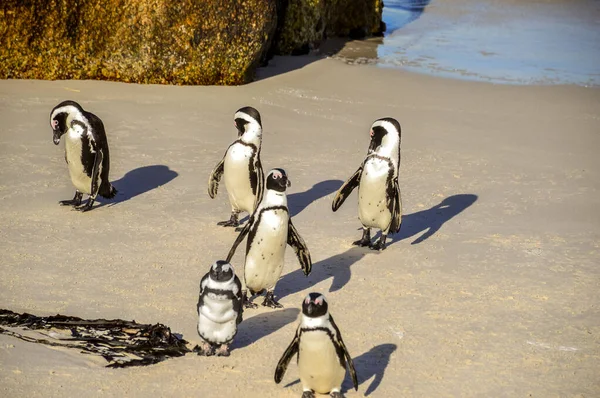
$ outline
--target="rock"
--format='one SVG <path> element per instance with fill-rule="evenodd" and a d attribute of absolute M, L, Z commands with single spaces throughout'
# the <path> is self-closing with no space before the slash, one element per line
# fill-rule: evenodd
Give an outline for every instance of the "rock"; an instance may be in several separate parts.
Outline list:
<path fill-rule="evenodd" d="M 359 38 L 378 33 L 380 29 L 383 0 L 78 0 L 2 0 L 0 7 L 0 78 L 57 79 L 89 79 L 144 83 L 206 85 L 234 85 L 248 83 L 253 79 L 256 67 L 265 64 L 265 60 L 274 54 L 306 54 L 318 47 L 327 36 L 349 36 Z"/>
<path fill-rule="evenodd" d="M 278 33 L 275 43 L 275 53 L 282 55 L 307 53 L 304 49 L 318 47 L 326 37 L 339 36 L 349 37 L 353 39 L 362 39 L 371 35 L 380 35 L 385 26 L 382 22 L 383 0 L 279 0 L 278 5 L 279 12 L 283 17 L 283 22 L 279 22 Z"/>
<path fill-rule="evenodd" d="M 142 83 L 198 84 L 243 84 L 252 80 L 256 68 L 270 47 L 277 23 L 276 0 L 177 0 L 3 0 L 0 9 L 0 78 L 61 79 L 95 79 Z"/>

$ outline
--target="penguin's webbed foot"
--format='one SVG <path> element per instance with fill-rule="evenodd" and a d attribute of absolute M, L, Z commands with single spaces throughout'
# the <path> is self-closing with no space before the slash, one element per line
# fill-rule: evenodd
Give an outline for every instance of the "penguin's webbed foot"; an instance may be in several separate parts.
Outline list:
<path fill-rule="evenodd" d="M 198 345 L 195 346 L 193 350 L 195 352 L 200 356 L 211 356 L 215 354 L 214 348 L 212 345 L 206 342 L 203 342 Z"/>
<path fill-rule="evenodd" d="M 364 237 L 361 239 L 353 242 L 352 245 L 356 246 L 365 247 L 371 246 L 371 243 L 369 239 L 365 240 Z"/>
<path fill-rule="evenodd" d="M 245 309 L 254 309 L 258 308 L 258 305 L 252 302 L 250 299 L 246 298 L 245 298 L 243 302 L 243 305 Z"/>
<path fill-rule="evenodd" d="M 371 246 L 370 229 L 366 228 L 364 228 L 362 237 L 360 240 L 353 242 L 353 245 L 363 247 Z"/>
<path fill-rule="evenodd" d="M 249 298 L 247 294 L 247 291 L 243 291 L 242 294 L 242 303 L 244 308 L 249 309 L 253 309 L 258 308 L 258 305 L 253 303 Z"/>
<path fill-rule="evenodd" d="M 262 304 L 262 306 L 264 306 L 272 308 L 282 308 L 284 307 L 280 303 L 275 300 L 273 292 L 268 291 Z"/>
<path fill-rule="evenodd" d="M 345 396 L 340 392 L 338 391 L 334 391 L 330 393 L 330 397 L 335 398 L 345 398 Z"/>
<path fill-rule="evenodd" d="M 216 357 L 217 356 L 222 356 L 226 357 L 230 356 L 229 345 L 227 344 L 222 344 L 219 348 L 215 350 Z"/>
<path fill-rule="evenodd" d="M 374 243 L 369 247 L 373 250 L 381 251 L 385 250 L 386 246 L 386 241 L 387 235 L 383 235 L 383 233 L 380 238 Z"/>
<path fill-rule="evenodd" d="M 83 194 L 77 191 L 76 192 L 74 198 L 70 200 L 67 200 L 59 201 L 59 205 L 64 206 L 80 206 L 81 204 Z"/>
<path fill-rule="evenodd" d="M 315 393 L 313 391 L 309 390 L 305 390 L 302 395 L 302 398 L 315 398 Z"/>
<path fill-rule="evenodd" d="M 92 209 L 94 201 L 90 199 L 86 204 L 82 206 L 76 207 L 74 209 L 81 212 L 86 212 Z"/>
<path fill-rule="evenodd" d="M 238 217 L 238 213 L 233 212 L 229 220 L 225 221 L 218 222 L 217 225 L 227 227 L 238 227 L 239 225 Z"/>

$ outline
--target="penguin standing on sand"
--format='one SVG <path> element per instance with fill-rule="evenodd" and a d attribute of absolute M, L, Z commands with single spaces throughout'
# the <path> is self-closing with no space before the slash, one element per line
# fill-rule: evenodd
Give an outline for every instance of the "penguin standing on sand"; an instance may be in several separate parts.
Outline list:
<path fill-rule="evenodd" d="M 266 179 L 266 192 L 249 221 L 241 231 L 228 254 L 227 261 L 231 260 L 237 247 L 247 234 L 248 236 L 244 269 L 243 288 L 244 306 L 249 307 L 257 307 L 247 297 L 247 288 L 252 295 L 261 293 L 266 289 L 266 297 L 261 305 L 276 308 L 283 307 L 274 298 L 274 289 L 283 269 L 286 244 L 292 246 L 300 263 L 305 275 L 309 276 L 312 266 L 311 258 L 308 248 L 292 223 L 287 206 L 286 188 L 292 185 L 283 169 L 272 169 Z"/>
<path fill-rule="evenodd" d="M 59 144 L 62 136 L 66 134 L 65 145 L 65 159 L 68 165 L 71 179 L 76 189 L 74 199 L 61 201 L 60 205 L 70 205 L 83 212 L 90 210 L 92 207 L 97 195 L 110 199 L 116 195 L 117 191 L 109 182 L 109 171 L 110 165 L 108 144 L 103 122 L 95 115 L 86 111 L 77 103 L 73 101 L 64 101 L 53 109 L 50 116 L 50 123 L 53 130 L 53 141 L 55 145 Z M 89 195 L 87 203 L 80 207 L 83 193 Z"/>
<path fill-rule="evenodd" d="M 401 128 L 397 120 L 390 118 L 377 119 L 373 124 L 370 131 L 371 141 L 366 159 L 356 172 L 341 187 L 334 198 L 331 208 L 334 212 L 342 205 L 355 187 L 359 186 L 358 199 L 359 218 L 363 226 L 363 237 L 352 244 L 360 246 L 367 246 L 375 250 L 384 250 L 388 233 L 398 233 L 401 227 L 402 207 L 401 195 L 398 183 L 400 156 Z M 370 228 L 377 228 L 381 230 L 381 235 L 377 243 L 371 243 Z"/>
<path fill-rule="evenodd" d="M 264 186 L 264 176 L 260 158 L 260 153 L 262 138 L 262 127 L 260 113 L 252 107 L 245 107 L 238 110 L 234 115 L 234 124 L 238 131 L 238 139 L 229 146 L 223 158 L 216 166 L 209 177 L 208 192 L 211 199 L 216 196 L 220 179 L 223 174 L 225 183 L 232 209 L 230 220 L 218 222 L 218 225 L 235 227 L 239 226 L 238 216 L 241 211 L 249 212 L 250 216 L 262 198 Z"/>
<path fill-rule="evenodd" d="M 315 398 L 315 393 L 328 394 L 335 398 L 342 398 L 341 388 L 346 372 L 346 366 L 349 369 L 355 390 L 358 390 L 358 381 L 355 368 L 351 357 L 342 339 L 340 331 L 328 311 L 328 304 L 324 296 L 319 293 L 309 293 L 302 304 L 302 314 L 301 321 L 294 338 L 283 354 L 276 367 L 274 378 L 276 383 L 280 383 L 293 356 L 297 353 L 297 360 L 303 391 L 302 398 Z"/>
<path fill-rule="evenodd" d="M 242 320 L 242 302 L 241 285 L 232 265 L 225 261 L 219 260 L 214 263 L 207 274 L 201 279 L 199 300 L 197 305 L 198 317 L 198 332 L 202 342 L 196 350 L 199 355 L 206 355 L 229 356 L 229 345 L 237 333 L 237 326 Z"/>

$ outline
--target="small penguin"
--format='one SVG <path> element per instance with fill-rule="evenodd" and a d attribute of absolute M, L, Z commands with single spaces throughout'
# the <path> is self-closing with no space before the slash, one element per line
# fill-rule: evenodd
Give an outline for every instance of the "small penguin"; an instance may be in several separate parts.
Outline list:
<path fill-rule="evenodd" d="M 71 179 L 76 189 L 74 199 L 61 201 L 59 205 L 70 205 L 83 212 L 91 210 L 97 195 L 110 199 L 116 195 L 117 191 L 109 182 L 109 149 L 103 122 L 95 115 L 86 111 L 77 103 L 73 101 L 64 101 L 53 109 L 50 116 L 50 123 L 53 130 L 53 141 L 55 145 L 59 144 L 62 136 L 66 134 L 65 145 L 65 159 L 68 165 Z M 83 193 L 89 195 L 88 202 L 80 207 Z"/>
<path fill-rule="evenodd" d="M 199 300 L 197 305 L 198 317 L 198 332 L 202 341 L 197 350 L 198 354 L 209 356 L 215 354 L 219 356 L 229 356 L 229 345 L 237 333 L 237 325 L 242 322 L 242 304 L 241 283 L 235 273 L 233 266 L 226 261 L 218 260 L 211 267 L 208 273 L 201 279 Z"/>
<path fill-rule="evenodd" d="M 260 113 L 255 109 L 248 106 L 240 109 L 234 114 L 234 124 L 238 131 L 238 139 L 229 146 L 223 158 L 216 166 L 209 177 L 208 190 L 209 196 L 214 199 L 217 193 L 220 179 L 223 174 L 232 210 L 230 220 L 218 222 L 218 225 L 235 227 L 239 225 L 238 216 L 241 211 L 249 212 L 250 216 L 262 198 L 264 187 L 264 175 L 260 159 L 260 154 L 262 138 L 262 127 Z"/>
<path fill-rule="evenodd" d="M 269 172 L 266 181 L 266 190 L 265 195 L 248 222 L 241 231 L 228 254 L 227 261 L 231 260 L 237 247 L 248 233 L 244 271 L 243 288 L 244 306 L 252 308 L 257 307 L 248 299 L 247 288 L 253 294 L 259 294 L 266 290 L 266 295 L 262 305 L 280 309 L 282 305 L 275 300 L 273 292 L 276 284 L 281 275 L 283 269 L 286 244 L 292 246 L 300 263 L 305 275 L 309 276 L 312 266 L 311 258 L 308 248 L 292 223 L 287 206 L 286 188 L 292 185 L 283 169 L 274 169 Z"/>
<path fill-rule="evenodd" d="M 358 381 L 356 371 L 351 357 L 342 339 L 340 331 L 328 311 L 328 304 L 324 296 L 319 293 L 311 293 L 303 300 L 301 321 L 294 338 L 283 354 L 276 367 L 274 378 L 276 383 L 280 383 L 293 356 L 297 353 L 297 360 L 303 391 L 302 398 L 315 398 L 315 393 L 328 394 L 335 398 L 342 398 L 341 388 L 348 366 L 355 390 L 358 390 Z"/>
<path fill-rule="evenodd" d="M 342 186 L 337 192 L 331 207 L 334 212 L 342 205 L 355 187 L 359 186 L 358 199 L 359 218 L 363 226 L 363 237 L 352 244 L 360 246 L 368 246 L 372 249 L 381 251 L 385 249 L 387 234 L 399 232 L 401 227 L 402 207 L 401 194 L 398 183 L 400 156 L 401 128 L 397 120 L 388 117 L 376 120 L 372 125 L 370 132 L 371 140 L 367 156 L 359 168 Z M 377 243 L 371 243 L 370 228 L 377 228 L 381 230 L 381 235 Z"/>

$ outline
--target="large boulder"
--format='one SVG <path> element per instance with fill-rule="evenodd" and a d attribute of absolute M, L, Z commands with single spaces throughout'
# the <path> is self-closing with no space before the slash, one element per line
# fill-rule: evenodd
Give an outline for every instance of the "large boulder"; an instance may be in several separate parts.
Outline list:
<path fill-rule="evenodd" d="M 0 4 L 0 78 L 59 79 L 95 79 L 142 83 L 211 85 L 215 84 L 236 85 L 252 81 L 256 67 L 269 55 L 306 53 L 312 47 L 317 45 L 328 35 L 368 35 L 379 31 L 383 4 L 380 0 L 83 0 L 2 0 Z"/>
<path fill-rule="evenodd" d="M 382 13 L 384 4 L 382 0 L 284 0 L 279 2 L 279 7 L 284 9 L 283 14 L 283 21 L 279 22 L 279 33 L 275 43 L 275 53 L 284 55 L 307 53 L 311 48 L 316 47 L 328 36 L 349 36 L 353 38 L 361 38 L 372 35 L 380 34 L 382 30 Z"/>
<path fill-rule="evenodd" d="M 276 0 L 2 0 L 0 8 L 0 78 L 63 79 L 100 79 L 144 83 L 199 84 L 241 84 L 251 81 L 256 67 L 269 48 L 277 23 Z"/>

